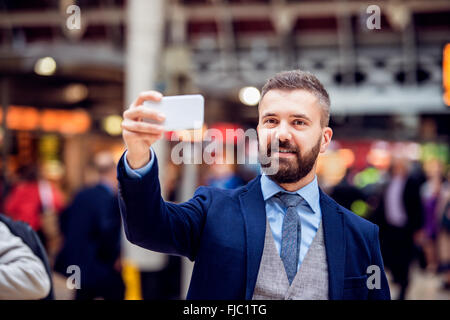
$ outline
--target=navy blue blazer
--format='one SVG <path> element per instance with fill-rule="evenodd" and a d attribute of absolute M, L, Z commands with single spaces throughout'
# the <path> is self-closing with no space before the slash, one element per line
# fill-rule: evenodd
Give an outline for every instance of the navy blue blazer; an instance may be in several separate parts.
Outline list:
<path fill-rule="evenodd" d="M 164 201 L 160 194 L 157 160 L 150 171 L 140 179 L 134 179 L 127 176 L 122 157 L 118 164 L 119 202 L 127 239 L 136 245 L 158 252 L 185 256 L 195 262 L 187 299 L 252 299 L 264 246 L 266 224 L 265 203 L 262 195 L 259 176 L 244 186 L 233 190 L 225 190 L 208 187 L 199 187 L 191 200 L 181 204 L 175 204 Z M 380 251 L 377 226 L 345 209 L 320 190 L 320 201 L 329 276 L 329 299 L 391 299 Z M 365 282 L 372 273 L 366 270 L 371 264 L 379 267 L 380 289 L 369 289 Z"/>

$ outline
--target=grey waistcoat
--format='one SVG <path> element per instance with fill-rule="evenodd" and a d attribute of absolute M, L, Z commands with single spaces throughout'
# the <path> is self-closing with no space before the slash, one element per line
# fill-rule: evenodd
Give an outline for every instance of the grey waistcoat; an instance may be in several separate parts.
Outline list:
<path fill-rule="evenodd" d="M 275 244 L 268 220 L 266 224 L 265 242 L 256 284 L 253 296 L 253 300 L 328 300 L 328 271 L 323 233 L 322 222 L 320 224 L 318 230 L 296 275 L 290 286 L 284 267 L 283 263 L 277 250 Z"/>

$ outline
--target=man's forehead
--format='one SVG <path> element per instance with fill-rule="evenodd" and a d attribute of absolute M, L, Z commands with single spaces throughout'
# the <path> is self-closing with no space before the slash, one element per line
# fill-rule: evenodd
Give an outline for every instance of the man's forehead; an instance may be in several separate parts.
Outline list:
<path fill-rule="evenodd" d="M 312 113 L 316 108 L 320 113 L 320 107 L 318 99 L 315 95 L 306 90 L 302 89 L 286 90 L 276 89 L 272 89 L 265 94 L 261 100 L 259 106 L 259 113 L 261 117 L 262 113 L 268 110 L 278 111 L 289 110 L 300 110 L 311 109 Z"/>

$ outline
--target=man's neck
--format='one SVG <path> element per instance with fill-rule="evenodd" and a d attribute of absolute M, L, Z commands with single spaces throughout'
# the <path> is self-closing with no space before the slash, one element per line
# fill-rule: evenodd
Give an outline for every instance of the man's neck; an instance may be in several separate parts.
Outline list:
<path fill-rule="evenodd" d="M 298 190 L 302 188 L 310 183 L 314 180 L 315 176 L 315 170 L 311 170 L 311 172 L 307 175 L 298 181 L 293 183 L 287 183 L 279 184 L 281 187 L 287 191 L 293 192 Z"/>

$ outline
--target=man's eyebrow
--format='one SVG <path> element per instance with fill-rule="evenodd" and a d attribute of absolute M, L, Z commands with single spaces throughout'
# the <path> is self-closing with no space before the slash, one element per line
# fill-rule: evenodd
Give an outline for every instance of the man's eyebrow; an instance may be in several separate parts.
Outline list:
<path fill-rule="evenodd" d="M 262 115 L 264 116 L 262 117 L 275 116 L 277 115 L 274 113 L 266 113 Z"/>
<path fill-rule="evenodd" d="M 290 116 L 290 117 L 297 118 L 302 118 L 307 120 L 311 122 L 313 121 L 310 118 L 304 114 L 293 114 L 291 115 Z"/>

